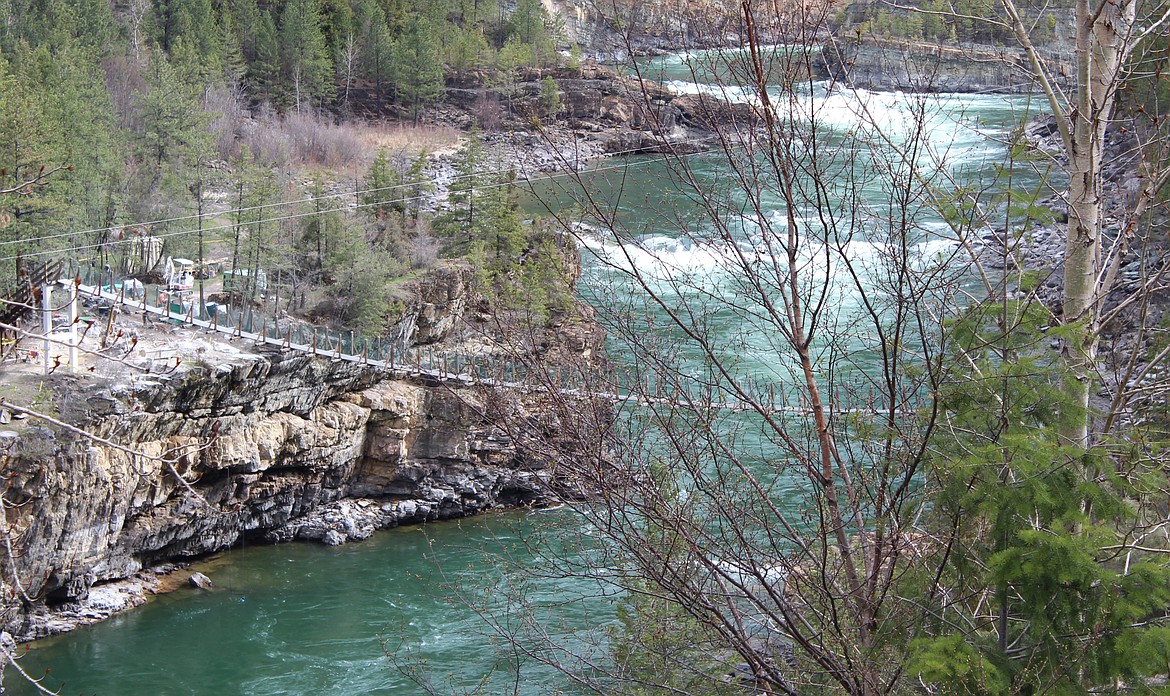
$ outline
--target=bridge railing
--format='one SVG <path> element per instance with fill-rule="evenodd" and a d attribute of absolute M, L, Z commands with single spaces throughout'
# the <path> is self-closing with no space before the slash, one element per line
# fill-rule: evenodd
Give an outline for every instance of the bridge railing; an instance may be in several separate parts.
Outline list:
<path fill-rule="evenodd" d="M 410 350 L 400 336 L 392 338 L 364 335 L 361 331 L 317 326 L 286 316 L 275 316 L 257 307 L 236 307 L 229 304 L 207 303 L 208 313 L 201 313 L 189 297 L 180 302 L 161 286 L 153 285 L 126 286 L 114 282 L 109 274 L 86 264 L 66 265 L 62 278 L 79 278 L 83 286 L 99 288 L 108 295 L 116 295 L 121 291 L 128 305 L 141 306 L 144 300 L 148 306 L 162 309 L 167 318 L 184 319 L 189 315 L 194 319 L 204 320 L 220 327 L 229 327 L 248 334 L 263 334 L 268 338 L 285 340 L 290 343 L 315 347 L 319 352 L 332 351 L 350 355 L 365 355 L 372 359 L 385 361 L 395 357 L 405 357 Z M 112 297 L 106 295 L 105 300 L 111 301 Z M 136 295 L 140 287 L 142 295 Z"/>
<path fill-rule="evenodd" d="M 58 282 L 67 285 L 80 278 L 80 294 L 87 300 L 142 313 L 144 322 L 148 317 L 285 349 L 343 361 L 364 363 L 389 370 L 439 380 L 457 380 L 522 388 L 552 381 L 555 389 L 566 391 L 582 388 L 583 379 L 576 379 L 574 371 L 564 370 L 532 374 L 523 362 L 503 359 L 497 355 L 487 356 L 406 344 L 400 332 L 396 338 L 371 337 L 356 331 L 318 326 L 288 317 L 274 317 L 255 308 L 215 305 L 212 312 L 201 317 L 196 302 L 174 302 L 163 288 L 157 286 L 99 285 L 101 274 L 88 267 L 66 267 Z"/>
<path fill-rule="evenodd" d="M 620 405 L 704 411 L 712 409 L 740 412 L 810 414 L 810 406 L 799 399 L 791 400 L 782 387 L 770 381 L 715 385 L 684 381 L 651 372 L 625 374 L 620 370 L 602 377 L 592 370 L 579 370 L 564 366 L 530 368 L 526 361 L 501 359 L 500 355 L 478 355 L 416 346 L 399 350 L 400 342 L 370 340 L 356 332 L 332 330 L 290 320 L 273 321 L 260 312 L 222 308 L 208 318 L 198 318 L 194 306 L 181 307 L 164 300 L 157 287 L 132 298 L 122 289 L 82 284 L 77 288 L 80 297 L 126 312 L 141 312 L 144 323 L 153 319 L 226 335 L 238 339 L 335 360 L 364 364 L 385 371 L 442 383 L 480 384 L 498 387 L 605 400 Z M 834 404 L 829 409 L 833 414 L 876 415 L 886 413 L 882 407 Z M 72 287 L 75 276 L 65 276 L 56 282 Z"/>
<path fill-rule="evenodd" d="M 150 318 L 223 334 L 230 337 L 340 361 L 363 363 L 379 369 L 440 382 L 474 383 L 526 390 L 545 390 L 573 396 L 600 398 L 620 404 L 695 409 L 808 413 L 808 404 L 791 402 L 784 390 L 769 382 L 739 384 L 737 390 L 681 382 L 652 373 L 625 374 L 620 370 L 600 378 L 596 372 L 576 370 L 570 367 L 532 367 L 524 360 L 509 360 L 499 354 L 481 355 L 405 344 L 400 335 L 394 339 L 366 336 L 359 332 L 322 327 L 287 317 L 275 318 L 255 308 L 235 308 L 228 305 L 217 306 L 210 316 L 200 317 L 194 302 L 172 303 L 163 288 L 134 286 L 135 296 L 128 295 L 127 288 L 88 284 L 86 280 L 99 280 L 95 274 L 67 268 L 59 282 L 68 285 L 81 277 L 80 295 L 91 300 L 128 311 L 141 312 L 145 323 Z M 831 410 L 840 413 L 877 413 L 881 409 L 838 407 Z"/>

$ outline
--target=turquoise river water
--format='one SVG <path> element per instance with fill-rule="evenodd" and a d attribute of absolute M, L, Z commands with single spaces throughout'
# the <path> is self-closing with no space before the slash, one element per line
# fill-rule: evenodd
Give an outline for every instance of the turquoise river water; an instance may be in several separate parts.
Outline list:
<path fill-rule="evenodd" d="M 365 542 L 334 548 L 302 544 L 234 549 L 211 561 L 206 571 L 222 589 L 210 593 L 182 589 L 106 622 L 34 646 L 21 663 L 33 675 L 51 669 L 43 685 L 64 694 L 248 694 L 417 694 L 426 692 L 407 673 L 420 664 L 443 693 L 469 693 L 481 684 L 485 694 L 502 693 L 519 683 L 518 693 L 535 695 L 570 689 L 554 672 L 506 655 L 474 609 L 501 609 L 509 574 L 543 561 L 524 540 L 534 535 L 580 537 L 586 530 L 566 511 L 542 511 L 500 515 L 387 531 Z M 718 253 L 680 241 L 671 234 L 671 221 L 662 212 L 669 180 L 657 159 L 602 160 L 585 180 L 593 193 L 642 226 L 642 236 L 630 255 L 633 263 L 703 271 L 718 267 Z M 947 164 L 978 178 L 991 170 L 1004 156 L 1003 138 L 1022 120 L 1027 100 L 1021 97 L 940 95 L 930 125 L 932 142 L 947 150 Z M 550 612 L 549 630 L 571 641 L 576 632 L 603 630 L 614 621 L 614 601 L 604 598 L 560 603 L 572 597 L 594 595 L 590 588 L 567 586 L 582 580 L 545 580 L 529 589 Z M 859 127 L 858 103 L 864 103 L 870 117 L 896 133 L 913 95 L 827 94 L 817 86 L 821 119 L 843 133 Z M 684 92 L 713 91 L 712 87 L 695 81 L 683 53 L 647 64 L 671 89 Z M 562 178 L 539 184 L 538 195 L 551 208 L 565 208 L 575 196 Z M 587 253 L 583 292 L 593 296 L 607 274 Z M 695 171 L 715 183 L 722 177 L 719 158 L 696 158 Z M 616 242 L 600 236 L 585 243 L 599 258 L 614 253 Z M 452 597 L 451 587 L 487 587 L 479 602 Z M 31 687 L 12 677 L 4 686 L 17 695 L 35 693 Z M 945 235 L 921 240 L 924 247 L 948 245 Z M 876 206 L 880 205 L 880 185 L 872 189 Z M 610 353 L 621 356 L 622 346 L 610 344 Z M 749 349 L 742 365 L 753 370 Z M 718 291 L 720 279 L 713 273 L 710 284 Z M 856 253 L 868 253 L 863 242 Z"/>

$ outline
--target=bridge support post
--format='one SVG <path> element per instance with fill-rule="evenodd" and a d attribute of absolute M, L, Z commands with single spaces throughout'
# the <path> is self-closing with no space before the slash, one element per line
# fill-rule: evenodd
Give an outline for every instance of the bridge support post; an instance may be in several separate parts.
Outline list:
<path fill-rule="evenodd" d="M 48 283 L 42 284 L 42 332 L 44 337 L 43 342 L 44 366 L 44 374 L 49 375 L 51 371 L 51 367 L 50 350 L 51 346 L 50 335 L 52 332 L 52 313 L 51 294 L 52 286 Z"/>
<path fill-rule="evenodd" d="M 75 372 L 79 370 L 78 357 L 78 335 L 77 331 L 79 319 L 79 294 L 78 281 L 72 280 L 69 286 L 70 293 L 69 314 L 70 329 L 69 348 L 69 362 L 71 369 Z"/>

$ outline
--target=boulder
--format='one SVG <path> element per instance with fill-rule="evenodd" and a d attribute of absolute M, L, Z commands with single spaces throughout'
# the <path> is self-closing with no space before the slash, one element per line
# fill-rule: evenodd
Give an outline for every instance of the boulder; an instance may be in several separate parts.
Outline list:
<path fill-rule="evenodd" d="M 201 572 L 193 572 L 189 578 L 189 583 L 194 587 L 203 590 L 211 590 L 216 587 L 210 578 Z"/>
<path fill-rule="evenodd" d="M 416 283 L 414 290 L 415 300 L 411 310 L 414 327 L 413 342 L 419 345 L 429 345 L 445 339 L 459 323 L 471 299 L 471 289 L 475 271 L 468 266 L 452 266 L 434 269 Z"/>

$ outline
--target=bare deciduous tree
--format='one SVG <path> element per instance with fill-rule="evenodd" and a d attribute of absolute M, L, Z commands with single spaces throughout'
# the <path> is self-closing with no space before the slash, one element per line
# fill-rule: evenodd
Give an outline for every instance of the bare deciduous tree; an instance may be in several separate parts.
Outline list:
<path fill-rule="evenodd" d="M 549 649 L 537 609 L 521 601 L 497 629 L 538 660 L 553 663 L 597 691 L 643 693 L 743 692 L 741 680 L 766 693 L 802 693 L 819 686 L 854 694 L 891 694 L 905 682 L 904 651 L 921 616 L 918 575 L 929 568 L 918 523 L 929 502 L 920 478 L 936 422 L 946 334 L 942 318 L 957 310 L 964 263 L 939 263 L 927 218 L 940 166 L 930 136 L 937 119 L 928 97 L 898 99 L 899 134 L 892 137 L 867 120 L 864 107 L 814 84 L 811 46 L 824 17 L 815 13 L 762 27 L 754 4 L 744 3 L 740 26 L 746 48 L 695 59 L 695 83 L 712 82 L 723 97 L 746 91 L 745 109 L 705 100 L 701 119 L 713 126 L 714 154 L 697 156 L 671 142 L 671 116 L 649 97 L 634 93 L 664 155 L 665 171 L 647 181 L 635 164 L 610 181 L 586 180 L 573 194 L 587 213 L 584 221 L 562 218 L 565 228 L 577 232 L 596 269 L 592 293 L 605 327 L 621 348 L 613 375 L 598 382 L 583 371 L 584 389 L 563 395 L 563 369 L 534 364 L 528 373 L 548 375 L 551 444 L 529 441 L 534 460 L 549 462 L 561 479 L 577 480 L 587 497 L 575 507 L 594 541 L 573 552 L 541 554 L 542 568 L 567 577 L 591 577 L 594 589 L 625 596 L 628 628 L 584 649 L 580 635 Z M 633 218 L 626 210 L 634 190 L 654 192 L 646 217 Z M 493 415 L 512 424 L 519 404 L 506 402 Z M 764 38 L 784 35 L 791 45 L 779 49 Z M 580 393 L 594 394 L 593 408 L 582 408 Z M 943 262 L 960 256 L 951 245 Z"/>
<path fill-rule="evenodd" d="M 342 85 L 341 104 L 347 108 L 350 104 L 350 93 L 354 80 L 357 76 L 362 58 L 360 47 L 354 32 L 350 31 L 346 34 L 344 42 L 339 50 L 338 71 Z"/>
<path fill-rule="evenodd" d="M 1159 38 L 1170 19 L 1164 8 L 1150 6 L 1139 18 L 1137 0 L 1114 2 L 1075 1 L 1075 80 L 1072 92 L 1062 91 L 1058 78 L 1040 56 L 1030 36 L 1031 30 L 1013 0 L 1000 0 L 1008 22 L 1024 50 L 1055 119 L 1066 159 L 1068 224 L 1063 262 L 1062 322 L 1076 328 L 1064 342 L 1062 350 L 1068 370 L 1066 389 L 1074 395 L 1082 416 L 1069 422 L 1064 437 L 1084 447 L 1093 445 L 1091 395 L 1096 385 L 1102 314 L 1107 296 L 1114 290 L 1122 264 L 1126 262 L 1142 218 L 1164 188 L 1170 175 L 1165 159 L 1147 159 L 1165 153 L 1164 124 L 1155 120 L 1153 128 L 1139 127 L 1148 140 L 1138 143 L 1135 155 L 1142 159 L 1136 191 L 1113 193 L 1127 198 L 1120 205 L 1107 199 L 1104 172 L 1110 162 L 1105 150 L 1107 132 L 1114 124 L 1115 105 L 1120 92 L 1132 88 L 1144 68 L 1133 60 L 1143 51 L 1143 44 Z M 1144 79 L 1157 80 L 1156 75 L 1146 75 Z"/>
<path fill-rule="evenodd" d="M 539 571 L 603 604 L 622 596 L 621 629 L 559 633 L 520 582 L 506 613 L 484 611 L 493 631 L 532 661 L 556 667 L 577 684 L 606 693 L 760 692 L 882 694 L 914 689 L 924 675 L 956 690 L 990 688 L 995 658 L 1006 689 L 1052 678 L 1083 689 L 1117 684 L 1140 671 L 1128 657 L 1094 671 L 1075 667 L 1076 656 L 1108 663 L 1111 635 L 1146 640 L 1158 617 L 1125 624 L 1126 612 L 1150 612 L 1162 594 L 1146 597 L 1153 604 L 1101 610 L 1098 635 L 1073 620 L 1042 625 L 1038 598 L 1065 567 L 1026 575 L 993 554 L 1044 554 L 1061 544 L 1086 550 L 1076 571 L 1093 582 L 1069 588 L 1071 600 L 1133 591 L 1143 572 L 1164 576 L 1164 536 L 1147 475 L 1155 459 L 1117 457 L 1122 448 L 1098 451 L 1105 459 L 1065 476 L 1067 464 L 1102 439 L 1089 425 L 1124 421 L 1125 383 L 1110 382 L 1113 400 L 1106 414 L 1090 409 L 1089 395 L 1101 384 L 1097 352 L 1104 307 L 1140 221 L 1167 179 L 1148 164 L 1125 212 L 1108 222 L 1102 208 L 1105 129 L 1139 32 L 1128 7 L 1110 2 L 1086 9 L 1077 54 L 1085 88 L 1064 98 L 1035 60 L 1070 159 L 1069 240 L 1064 263 L 1062 370 L 1025 374 L 1048 347 L 1030 279 L 979 265 L 977 237 L 1002 224 L 1007 259 L 1013 238 L 1031 231 L 1036 190 L 1017 190 L 1009 162 L 991 183 L 964 179 L 935 132 L 947 120 L 931 97 L 861 95 L 816 84 L 812 57 L 827 10 L 805 6 L 782 12 L 747 1 L 739 5 L 743 52 L 712 52 L 709 64 L 696 57 L 694 80 L 712 94 L 749 104 L 751 114 L 704 99 L 697 119 L 713 126 L 714 154 L 695 157 L 671 135 L 675 117 L 645 89 L 633 93 L 669 167 L 648 184 L 634 164 L 608 180 L 582 180 L 571 196 L 586 212 L 584 219 L 560 219 L 594 257 L 596 284 L 587 289 L 621 352 L 608 380 L 582 369 L 579 385 L 566 392 L 562 367 L 531 365 L 550 393 L 546 414 L 527 411 L 501 394 L 492 415 L 505 425 L 544 419 L 550 438 L 526 442 L 534 457 L 581 486 L 584 542 L 538 539 Z M 970 681 L 930 671 L 925 662 L 940 645 L 973 664 Z M 978 414 L 955 407 L 956 394 L 969 379 L 987 400 Z M 1085 517 L 1075 525 L 1042 496 L 1068 494 Z M 1145 306 L 1160 282 L 1152 277 L 1122 304 Z M 1130 352 L 1130 376 L 1164 356 Z M 1022 413 L 1010 387 L 1044 395 Z M 941 245 L 931 211 L 941 211 L 953 229 Z M 1053 376 L 1064 390 L 1035 389 L 1019 382 Z M 1095 516 L 1094 499 L 1104 512 L 1131 502 L 1137 514 Z M 1108 435 L 1140 449 L 1143 437 L 1115 429 Z M 1012 496 L 995 518 L 997 488 Z M 653 204 L 628 199 L 649 191 Z"/>

